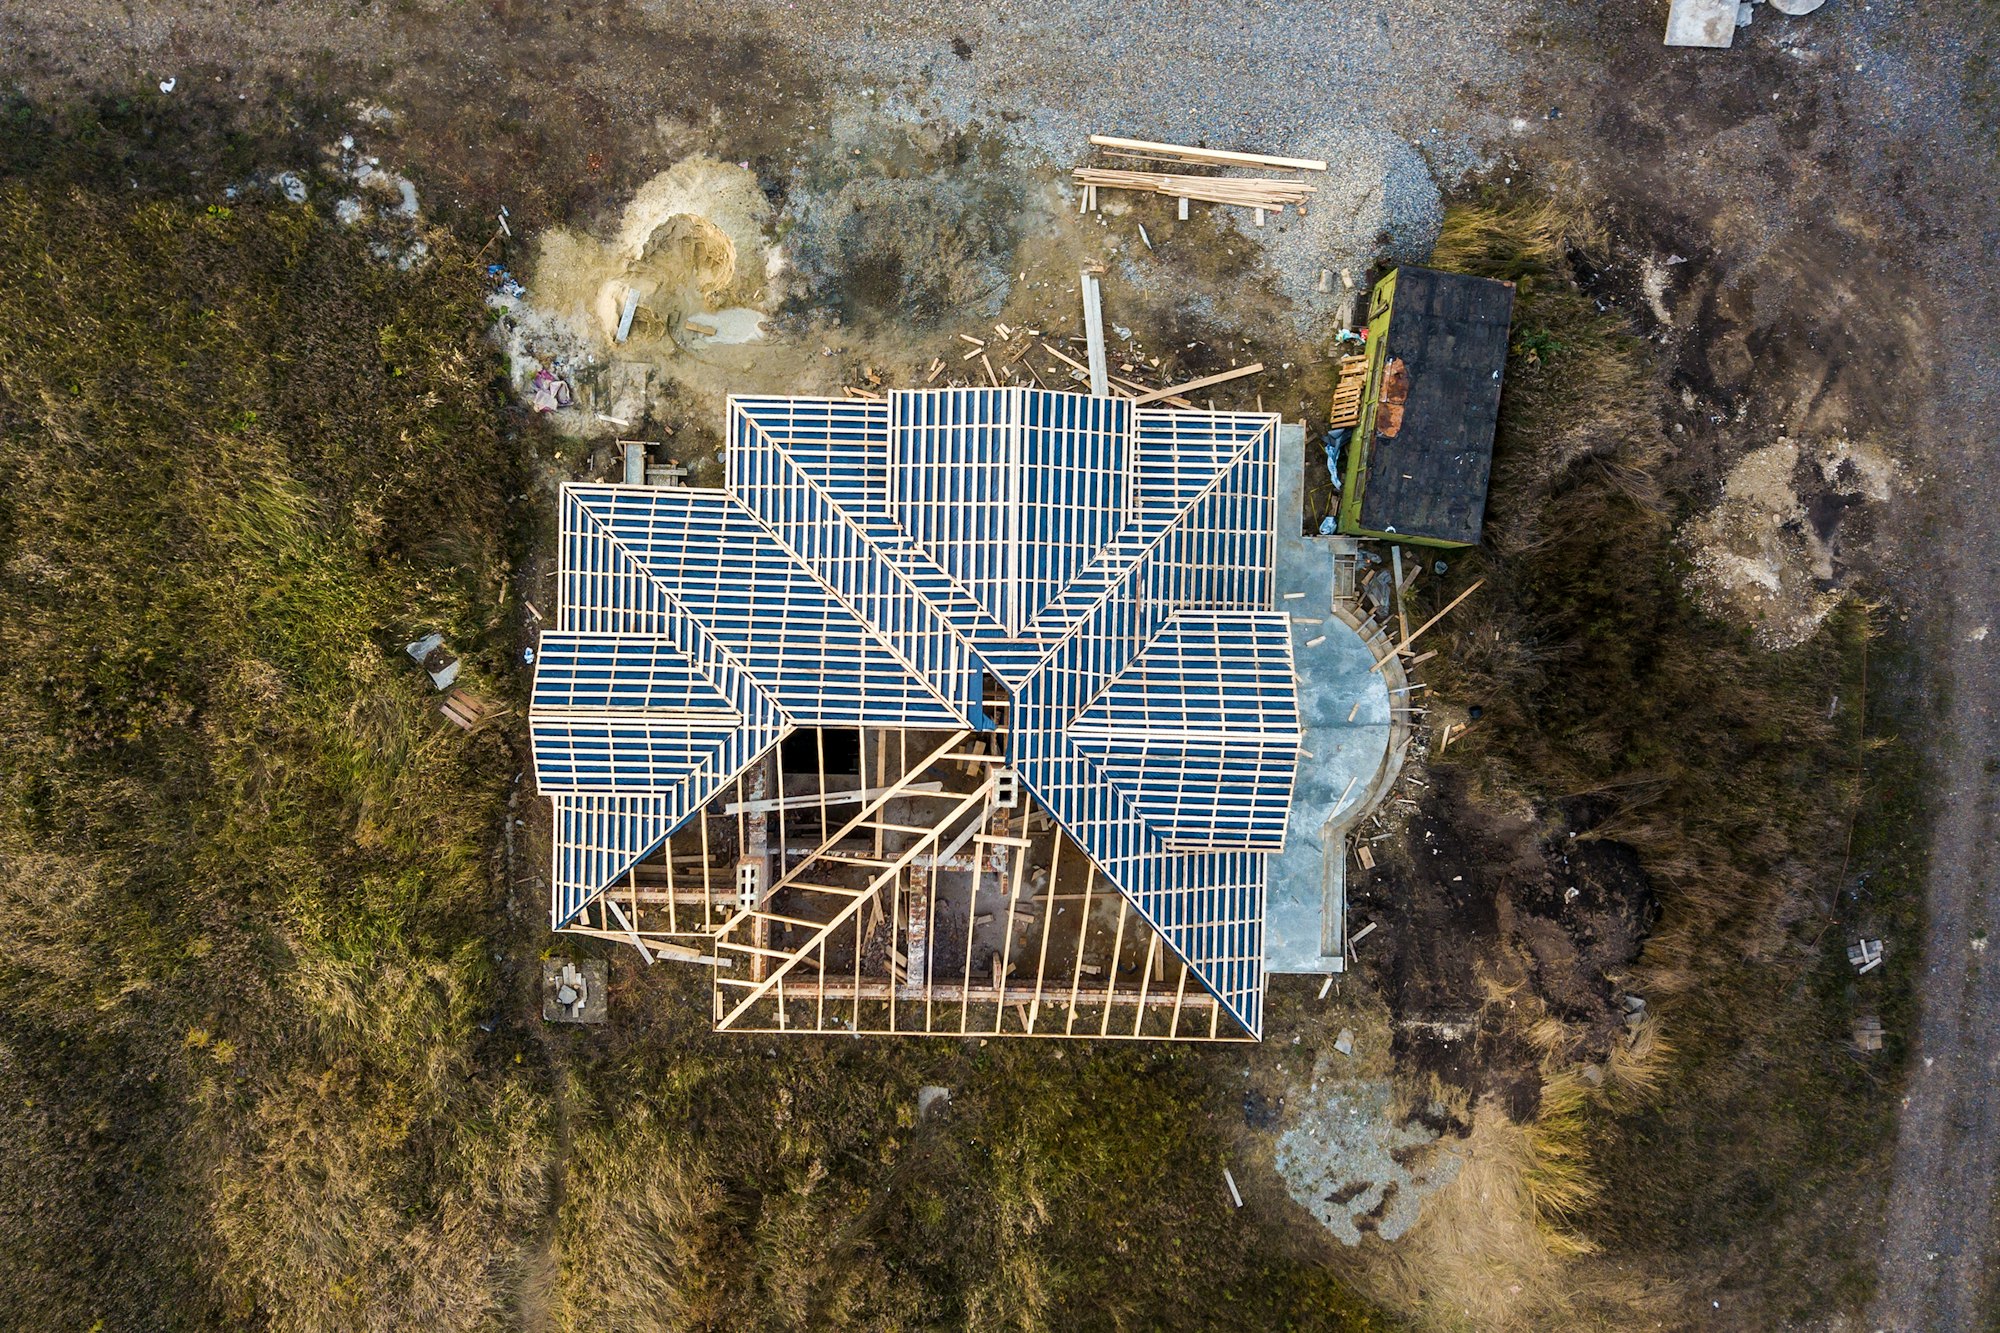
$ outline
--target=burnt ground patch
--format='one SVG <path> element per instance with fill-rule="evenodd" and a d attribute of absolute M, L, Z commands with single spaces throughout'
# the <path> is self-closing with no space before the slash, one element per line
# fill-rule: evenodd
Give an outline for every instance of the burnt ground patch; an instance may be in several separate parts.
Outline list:
<path fill-rule="evenodd" d="M 1529 817 L 1492 811 L 1472 799 L 1460 774 L 1432 769 L 1429 786 L 1398 837 L 1375 845 L 1378 864 L 1373 871 L 1356 870 L 1349 886 L 1352 919 L 1379 927 L 1357 950 L 1360 966 L 1385 997 L 1394 1018 L 1397 1061 L 1479 1098 L 1496 1097 L 1517 1121 L 1533 1118 L 1539 1103 L 1540 1061 L 1520 1022 L 1538 1001 L 1571 1028 L 1573 1059 L 1594 1060 L 1606 1056 L 1625 1025 L 1619 972 L 1636 958 L 1655 914 L 1653 891 L 1631 847 L 1590 836 L 1590 812 L 1581 808 Z"/>

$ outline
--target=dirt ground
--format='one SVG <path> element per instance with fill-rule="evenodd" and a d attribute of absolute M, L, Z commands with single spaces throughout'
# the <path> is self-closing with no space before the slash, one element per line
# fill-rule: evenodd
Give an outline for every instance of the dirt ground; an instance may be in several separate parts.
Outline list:
<path fill-rule="evenodd" d="M 1832 3 L 1806 20 L 1759 12 L 1732 52 L 1662 51 L 1663 2 L 1631 8 L 1394 0 L 1361 16 L 1332 4 L 1189 10 L 1157 3 L 973 16 L 902 4 L 387 4 L 356 8 L 20 0 L 0 5 L 0 74 L 29 97 L 176 98 L 222 126 L 280 127 L 307 163 L 344 132 L 412 181 L 432 222 L 485 233 L 502 206 L 522 239 L 558 224 L 603 236 L 639 186 L 695 151 L 747 167 L 766 193 L 791 270 L 770 295 L 770 343 L 708 350 L 665 367 L 648 409 L 692 468 L 712 465 L 721 394 L 731 388 L 826 392 L 875 370 L 903 384 L 952 351 L 953 334 L 1008 320 L 1070 331 L 1077 263 L 1106 262 L 1108 313 L 1141 377 L 1160 383 L 1257 357 L 1273 371 L 1216 399 L 1316 418 L 1329 374 L 1318 273 L 1423 255 L 1450 188 L 1529 181 L 1585 199 L 1610 239 L 1591 291 L 1629 315 L 1671 363 L 1669 481 L 1703 501 L 1690 554 L 1715 609 L 1782 643 L 1839 587 L 1887 600 L 1927 651 L 1938 803 L 1918 1050 L 1890 1188 L 1875 1323 L 1908 1329 L 1969 1327 L 1986 1296 L 2000 1139 L 2000 978 L 1977 945 L 2000 916 L 2000 886 L 1987 874 L 2000 708 L 1992 589 L 2000 580 L 1987 489 L 2000 380 L 1984 334 L 2000 314 L 1992 134 L 1965 95 L 1980 22 L 1971 6 Z M 1355 889 L 1355 919 L 1382 932 L 1359 948 L 1363 979 L 1377 993 L 1394 1061 L 1459 1094 L 1435 1115 L 1446 1135 L 1473 1133 L 1469 1107 L 1488 1097 L 1518 1123 L 1534 1115 L 1540 1056 L 1508 1008 L 1538 1004 L 1610 1049 L 1635 1013 L 1617 982 L 1650 924 L 1650 889 L 1617 843 L 1589 840 L 1590 809 L 1543 812 L 1543 822 L 1472 807 L 1444 780 L 1391 818 L 1378 869 Z M 1339 158 L 1309 215 L 1250 230 L 1121 201 L 1082 219 L 1060 183 L 1091 129 Z M 1331 1023 L 1313 1018 L 1309 1046 L 1267 1057 L 1245 1099 L 1253 1124 L 1325 1058 Z M 602 447 L 572 467 L 601 475 L 613 462 Z"/>

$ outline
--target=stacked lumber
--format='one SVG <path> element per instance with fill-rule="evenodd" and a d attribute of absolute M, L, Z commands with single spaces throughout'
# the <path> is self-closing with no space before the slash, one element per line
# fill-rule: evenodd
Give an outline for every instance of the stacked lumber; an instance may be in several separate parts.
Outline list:
<path fill-rule="evenodd" d="M 1079 183 L 1091 189 L 1099 187 L 1147 192 L 1198 201 L 1276 211 L 1290 205 L 1302 205 L 1314 189 L 1300 180 L 1199 176 L 1080 167 L 1072 173 Z"/>

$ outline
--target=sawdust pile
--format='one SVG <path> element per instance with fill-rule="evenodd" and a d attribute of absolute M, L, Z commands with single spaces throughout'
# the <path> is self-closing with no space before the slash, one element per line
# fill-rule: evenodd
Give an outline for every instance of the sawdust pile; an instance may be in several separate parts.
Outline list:
<path fill-rule="evenodd" d="M 1835 439 L 1810 447 L 1782 436 L 1776 442 L 1745 455 L 1726 476 L 1721 503 L 1689 524 L 1682 536 L 1692 560 L 1691 582 L 1697 599 L 1710 615 L 1751 625 L 1763 646 L 1778 650 L 1806 641 L 1841 600 L 1840 526 L 1857 510 L 1891 498 L 1896 465 L 1879 451 L 1853 440 Z"/>
<path fill-rule="evenodd" d="M 645 184 L 625 208 L 617 233 L 607 241 L 559 227 L 541 235 L 527 284 L 535 307 L 570 324 L 602 352 L 615 345 L 627 302 L 634 302 L 626 347 L 637 353 L 669 354 L 687 319 L 734 305 L 758 304 L 766 300 L 777 258 L 766 250 L 763 230 L 772 210 L 752 171 L 705 156 L 689 157 Z"/>

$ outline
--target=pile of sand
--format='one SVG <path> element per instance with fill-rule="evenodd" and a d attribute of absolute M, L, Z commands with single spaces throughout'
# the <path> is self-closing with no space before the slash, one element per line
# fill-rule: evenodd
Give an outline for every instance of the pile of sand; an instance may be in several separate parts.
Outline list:
<path fill-rule="evenodd" d="M 540 311 L 563 320 L 602 352 L 618 346 L 617 333 L 628 301 L 636 302 L 621 356 L 670 355 L 687 319 L 732 306 L 755 305 L 766 299 L 771 261 L 764 243 L 764 226 L 772 210 L 752 171 L 702 155 L 686 159 L 645 184 L 625 208 L 617 233 L 605 240 L 559 227 L 541 235 L 527 281 L 531 303 Z"/>
<path fill-rule="evenodd" d="M 612 234 L 605 238 L 560 226 L 539 235 L 523 285 L 507 279 L 487 301 L 499 313 L 493 335 L 507 353 L 514 389 L 528 398 L 536 376 L 546 370 L 569 388 L 573 405 L 552 413 L 556 428 L 572 435 L 598 434 L 606 425 L 634 429 L 657 405 L 656 390 L 675 373 L 669 368 L 687 346 L 761 341 L 764 317 L 782 295 L 774 287 L 784 266 L 779 252 L 764 241 L 771 208 L 752 170 L 695 155 L 646 182 L 625 207 Z M 617 337 L 630 308 L 625 338 Z"/>
<path fill-rule="evenodd" d="M 1779 650 L 1806 641 L 1843 598 L 1829 518 L 1855 506 L 1889 499 L 1895 464 L 1877 451 L 1842 438 L 1810 447 L 1782 436 L 1774 443 L 1745 454 L 1726 477 L 1722 499 L 1713 509 L 1690 522 L 1682 535 L 1692 561 L 1691 583 L 1698 601 L 1710 615 L 1751 625 L 1763 646 Z"/>

